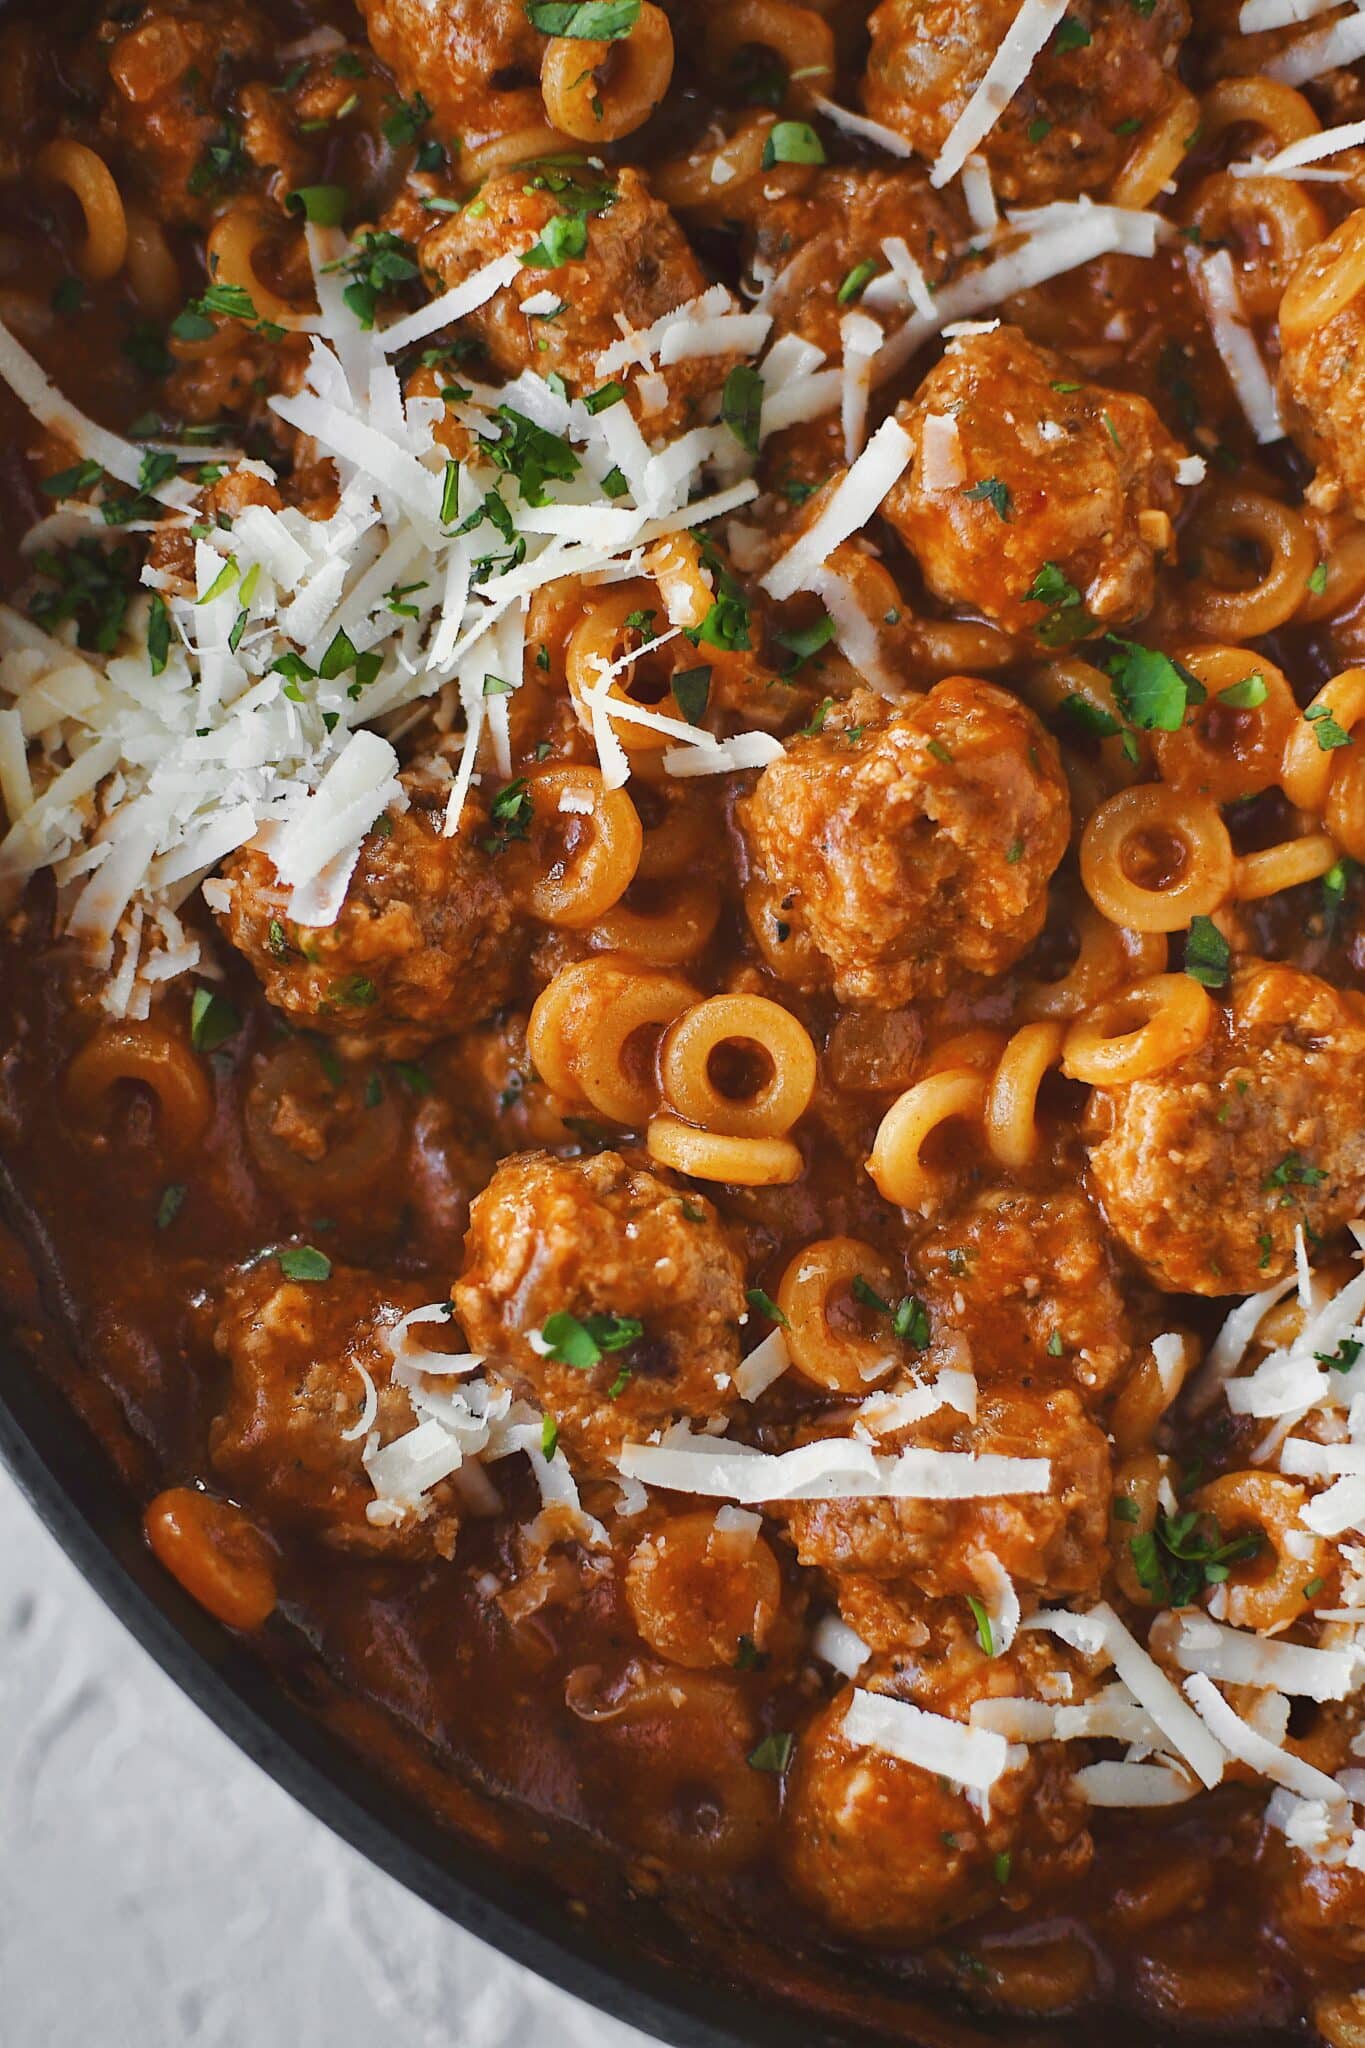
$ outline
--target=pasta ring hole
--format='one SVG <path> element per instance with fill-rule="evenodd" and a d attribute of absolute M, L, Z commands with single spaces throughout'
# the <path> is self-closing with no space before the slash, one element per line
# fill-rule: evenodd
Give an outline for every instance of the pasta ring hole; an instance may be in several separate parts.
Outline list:
<path fill-rule="evenodd" d="M 1190 864 L 1191 850 L 1186 841 L 1171 829 L 1138 827 L 1121 841 L 1119 858 L 1124 877 L 1150 893 L 1175 888 L 1184 877 Z"/>
<path fill-rule="evenodd" d="M 770 1088 L 775 1077 L 775 1066 L 770 1054 L 755 1041 L 736 1038 L 724 1041 L 713 1048 L 708 1056 L 706 1066 L 708 1080 L 727 1101 L 746 1106 L 751 1105 Z"/>

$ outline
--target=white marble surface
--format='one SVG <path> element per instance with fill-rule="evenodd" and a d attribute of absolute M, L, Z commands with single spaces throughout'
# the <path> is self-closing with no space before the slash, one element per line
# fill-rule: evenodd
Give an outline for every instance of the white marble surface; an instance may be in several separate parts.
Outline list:
<path fill-rule="evenodd" d="M 0 1470 L 0 2043 L 3 2048 L 552 2048 L 648 2048 L 642 2035 L 602 2017 L 485 1948 L 361 1860 L 249 1763 L 174 1687 L 87 1588 Z"/>

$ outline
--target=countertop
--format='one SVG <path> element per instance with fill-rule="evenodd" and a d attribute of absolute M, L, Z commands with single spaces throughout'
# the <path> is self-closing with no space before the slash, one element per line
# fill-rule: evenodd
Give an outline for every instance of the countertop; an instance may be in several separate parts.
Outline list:
<path fill-rule="evenodd" d="M 643 2035 L 599 2015 L 487 1949 L 360 1859 L 243 1757 L 174 1686 L 102 1606 L 0 1471 L 0 2021 L 0 2048 L 584 2048 L 649 2048 Z"/>

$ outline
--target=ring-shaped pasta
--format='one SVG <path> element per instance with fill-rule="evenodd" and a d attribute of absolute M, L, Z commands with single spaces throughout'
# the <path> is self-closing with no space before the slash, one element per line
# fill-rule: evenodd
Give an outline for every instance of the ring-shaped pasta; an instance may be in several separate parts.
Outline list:
<path fill-rule="evenodd" d="M 1108 196 L 1109 203 L 1127 208 L 1146 209 L 1164 192 L 1183 163 L 1200 123 L 1199 101 L 1186 88 L 1170 78 L 1163 103 L 1135 135 L 1128 154 L 1112 182 Z"/>
<path fill-rule="evenodd" d="M 1323 833 L 1309 833 L 1239 857 L 1235 864 L 1234 895 L 1239 902 L 1260 900 L 1319 879 L 1335 865 L 1339 857 L 1339 848 L 1334 836 Z M 1334 781 L 1333 796 L 1338 788 Z"/>
<path fill-rule="evenodd" d="M 126 210 L 127 233 L 126 269 L 129 282 L 140 309 L 151 317 L 166 321 L 176 312 L 184 297 L 179 268 L 160 223 L 139 209 L 130 208 Z"/>
<path fill-rule="evenodd" d="M 1087 816 L 1106 796 L 1140 778 L 1146 765 L 1146 734 L 1128 731 L 1109 676 L 1077 654 L 1054 658 L 1028 673 L 1023 692 L 1058 735 L 1076 813 Z M 1101 736 L 1092 735 L 1097 726 Z"/>
<path fill-rule="evenodd" d="M 128 1083 L 143 1087 L 155 1097 L 159 1112 L 159 1134 L 167 1153 L 176 1159 L 190 1155 L 204 1137 L 214 1112 L 214 1092 L 202 1062 L 183 1037 L 159 1023 L 151 1020 L 101 1024 L 68 1064 L 62 1085 L 68 1106 L 81 1119 L 94 1120 L 102 1114 L 111 1091 Z"/>
<path fill-rule="evenodd" d="M 654 591 L 648 582 L 634 581 L 603 591 L 593 591 L 585 600 L 585 613 L 572 630 L 565 649 L 565 674 L 579 723 L 586 731 L 591 729 L 593 693 L 602 691 L 604 677 L 636 647 L 655 635 L 629 622 L 647 614 Z M 674 662 L 671 647 L 637 659 L 606 683 L 604 693 L 616 703 L 677 718 L 685 716 L 669 691 Z M 629 756 L 657 752 L 676 742 L 676 735 L 623 718 L 612 721 L 615 734 Z"/>
<path fill-rule="evenodd" d="M 537 864 L 527 887 L 528 908 L 541 922 L 563 929 L 582 930 L 593 925 L 620 900 L 634 879 L 643 843 L 643 832 L 633 804 L 623 789 L 607 789 L 600 770 L 584 765 L 572 764 L 540 772 L 529 782 L 534 814 L 529 852 Z M 572 835 L 560 854 L 546 863 L 543 854 L 550 827 L 567 823 Z"/>
<path fill-rule="evenodd" d="M 1308 589 L 1296 615 L 1296 623 L 1313 623 L 1334 618 L 1355 605 L 1365 594 L 1365 528 L 1349 514 L 1337 513 L 1329 515 L 1316 514 L 1313 521 L 1319 560 L 1317 581 L 1322 587 Z"/>
<path fill-rule="evenodd" d="M 826 96 L 833 92 L 835 77 L 835 47 L 832 27 L 809 6 L 793 4 L 793 0 L 728 0 L 725 6 L 708 8 L 705 17 L 705 59 L 709 76 L 725 74 L 745 48 L 766 48 L 779 59 L 788 83 L 785 97 L 797 110 L 812 111 L 816 96 Z"/>
<path fill-rule="evenodd" d="M 218 285 L 241 288 L 248 294 L 257 317 L 288 329 L 297 329 L 303 322 L 316 317 L 315 311 L 298 306 L 263 279 L 254 261 L 263 242 L 279 233 L 280 220 L 246 203 L 225 208 L 211 227 L 206 242 L 206 256 L 210 275 Z"/>
<path fill-rule="evenodd" d="M 1201 138 L 1209 144 L 1216 141 L 1236 126 L 1250 126 L 1259 130 L 1273 145 L 1272 153 L 1320 131 L 1321 124 L 1312 105 L 1302 93 L 1287 85 L 1259 74 L 1220 79 L 1202 95 L 1199 108 Z"/>
<path fill-rule="evenodd" d="M 84 239 L 74 259 L 81 275 L 89 282 L 105 282 L 123 269 L 128 247 L 128 223 L 118 183 L 101 156 L 86 145 L 68 137 L 57 137 L 43 146 L 34 158 L 34 170 L 40 178 L 69 189 L 80 206 L 84 227 Z"/>
<path fill-rule="evenodd" d="M 1054 981 L 1027 983 L 1021 991 L 1020 1015 L 1029 1021 L 1078 1017 L 1125 982 L 1165 972 L 1169 950 L 1165 934 L 1121 929 L 1087 902 L 1076 916 L 1078 947 L 1069 971 Z"/>
<path fill-rule="evenodd" d="M 1207 991 L 1189 975 L 1168 973 L 1150 977 L 1102 1003 L 1089 1014 L 1070 1025 L 1062 1049 L 1062 1072 L 1070 1079 L 1095 1087 L 1117 1086 L 1151 1077 L 1178 1063 L 1204 1043 L 1213 1025 L 1214 1005 Z"/>
<path fill-rule="evenodd" d="M 1109 1410 L 1108 1429 L 1117 1450 L 1124 1458 L 1152 1443 L 1159 1426 L 1202 1356 L 1199 1344 L 1191 1334 L 1180 1333 L 1180 1354 L 1176 1356 L 1165 1339 L 1160 1354 L 1150 1344 L 1124 1383 Z"/>
<path fill-rule="evenodd" d="M 1132 1548 L 1135 1539 L 1151 1538 L 1160 1509 L 1164 1464 L 1156 1449 L 1139 1445 L 1123 1456 L 1114 1468 L 1111 1485 L 1110 1538 L 1115 1578 L 1125 1598 L 1140 1608 L 1158 1606 L 1157 1590 L 1143 1584 L 1137 1571 Z"/>
<path fill-rule="evenodd" d="M 625 1574 L 625 1596 L 641 1638 L 662 1657 L 690 1669 L 733 1669 L 738 1645 L 746 1639 L 760 1651 L 768 1640 L 781 1605 L 782 1574 L 772 1548 L 760 1535 L 718 1530 L 714 1511 L 700 1510 L 670 1517 L 636 1544 Z"/>
<path fill-rule="evenodd" d="M 924 1076 L 951 1070 L 965 1068 L 988 1072 L 995 1068 L 1007 1044 L 1007 1034 L 990 1026 L 979 1026 L 952 1035 L 933 1046 L 924 1057 L 922 1072 Z"/>
<path fill-rule="evenodd" d="M 240 1507 L 187 1487 L 173 1487 L 154 1497 L 144 1512 L 143 1525 L 148 1545 L 161 1565 L 207 1613 L 230 1628 L 248 1632 L 262 1628 L 277 1604 L 275 1554 L 270 1543 Z"/>
<path fill-rule="evenodd" d="M 1341 748 L 1322 745 L 1322 737 L 1330 735 L 1334 726 L 1350 736 L 1365 717 L 1365 668 L 1352 668 L 1335 675 L 1319 690 L 1289 734 L 1281 764 L 1280 783 L 1286 797 L 1297 810 L 1319 816 L 1324 815 Z"/>
<path fill-rule="evenodd" d="M 1041 1141 L 1037 1120 L 1037 1099 L 1045 1074 L 1059 1063 L 1067 1026 L 1059 1019 L 1025 1024 L 1013 1033 L 1001 1056 L 990 1085 L 985 1108 L 985 1127 L 987 1142 L 993 1157 L 1001 1164 L 1014 1169 L 1023 1168 L 1036 1157 Z"/>
<path fill-rule="evenodd" d="M 744 992 L 712 996 L 679 1016 L 667 1030 L 660 1049 L 660 1074 L 667 1103 L 682 1117 L 708 1131 L 737 1136 L 784 1137 L 809 1107 L 817 1079 L 817 1056 L 808 1031 L 792 1013 L 769 998 Z M 716 1083 L 712 1064 L 726 1047 L 756 1048 L 767 1070 L 749 1093 L 731 1096 Z"/>
<path fill-rule="evenodd" d="M 986 1075 L 966 1067 L 926 1076 L 908 1088 L 884 1114 L 865 1168 L 884 1199 L 897 1206 L 927 1215 L 946 1197 L 952 1174 L 928 1164 L 923 1156 L 930 1137 L 955 1122 L 981 1123 L 989 1086 Z"/>
<path fill-rule="evenodd" d="M 1305 187 L 1288 178 L 1238 177 L 1227 171 L 1214 173 L 1202 181 L 1189 202 L 1187 224 L 1197 229 L 1202 247 L 1228 247 L 1233 253 L 1239 295 L 1245 311 L 1254 321 L 1274 319 L 1290 277 L 1327 231 L 1327 219 L 1320 204 Z"/>
<path fill-rule="evenodd" d="M 1345 751 L 1335 770 L 1330 785 L 1324 820 L 1331 843 L 1358 862 L 1365 861 L 1365 758 L 1358 749 Z"/>
<path fill-rule="evenodd" d="M 788 1139 L 735 1136 L 700 1130 L 671 1116 L 655 1116 L 647 1127 L 646 1144 L 649 1155 L 661 1164 L 693 1178 L 739 1186 L 770 1186 L 791 1184 L 801 1177 L 805 1164 L 799 1148 Z"/>
<path fill-rule="evenodd" d="M 394 1086 L 377 1083 L 377 1092 L 357 1081 L 345 1087 L 330 1060 L 325 1068 L 315 1043 L 300 1034 L 280 1041 L 256 1061 L 243 1103 L 243 1127 L 250 1155 L 269 1188 L 299 1209 L 315 1214 L 366 1194 L 395 1163 L 403 1140 L 404 1119 Z M 289 1142 L 290 1135 L 302 1129 L 309 1135 L 305 1149 Z"/>
<path fill-rule="evenodd" d="M 591 145 L 617 141 L 642 126 L 665 96 L 673 73 L 674 49 L 669 17 L 650 0 L 644 0 L 628 35 L 612 41 L 552 36 L 542 58 L 540 81 L 546 115 L 555 129 Z"/>
<path fill-rule="evenodd" d="M 600 1114 L 629 1128 L 642 1128 L 659 1102 L 652 1037 L 697 1000 L 697 990 L 677 977 L 642 971 L 638 966 L 615 957 L 599 956 L 563 967 L 534 1002 L 527 1027 L 527 1048 L 536 1072 L 564 1101 L 584 1101 Z M 631 1042 L 647 1034 L 651 1039 L 633 1058 Z"/>
<path fill-rule="evenodd" d="M 801 193 L 816 176 L 814 165 L 783 163 L 764 170 L 763 160 L 769 136 L 778 119 L 772 112 L 746 114 L 731 132 L 715 126 L 683 157 L 667 159 L 654 167 L 651 181 L 656 194 L 674 211 L 717 222 L 743 218 L 750 207 L 761 203 L 764 192 Z"/>
<path fill-rule="evenodd" d="M 1142 931 L 1170 932 L 1187 928 L 1193 916 L 1210 914 L 1230 897 L 1234 878 L 1234 857 L 1230 838 L 1217 805 L 1207 798 L 1173 790 L 1161 784 L 1141 784 L 1110 797 L 1087 822 L 1079 847 L 1082 883 L 1095 906 L 1117 926 Z M 1152 886 L 1133 878 L 1131 866 L 1135 850 L 1144 846 L 1156 865 L 1156 882 Z"/>
<path fill-rule="evenodd" d="M 1351 213 L 1305 257 L 1283 295 L 1279 310 L 1279 325 L 1282 347 L 1287 350 L 1311 339 L 1355 301 L 1365 286 L 1365 208 Z"/>
<path fill-rule="evenodd" d="M 1273 632 L 1293 617 L 1301 604 L 1316 562 L 1316 548 L 1305 516 L 1298 509 L 1245 485 L 1219 484 L 1203 493 L 1196 518 L 1186 532 L 1196 543 L 1197 557 L 1183 591 L 1186 614 L 1197 633 L 1221 642 L 1244 642 Z M 1243 586 L 1215 582 L 1205 569 L 1210 555 L 1241 567 L 1254 552 L 1264 565 L 1255 581 Z"/>
<path fill-rule="evenodd" d="M 452 169 L 463 191 L 470 192 L 502 172 L 561 155 L 564 147 L 564 135 L 545 120 L 530 122 L 491 137 L 479 144 L 454 152 Z"/>
<path fill-rule="evenodd" d="M 649 965 L 662 967 L 678 965 L 695 958 L 708 944 L 720 919 L 721 897 L 717 884 L 705 879 L 669 878 L 656 884 L 645 883 L 646 901 L 639 901 L 641 878 L 637 870 L 634 901 L 619 900 L 589 932 L 589 942 L 594 948 L 629 955 Z"/>
<path fill-rule="evenodd" d="M 1206 690 L 1205 701 L 1192 707 L 1178 731 L 1154 731 L 1149 737 L 1162 781 L 1181 792 L 1196 793 L 1223 804 L 1265 791 L 1278 781 L 1285 745 L 1300 716 L 1292 689 L 1280 669 L 1260 655 L 1243 648 L 1214 646 L 1177 649 L 1176 657 Z M 1262 694 L 1257 704 L 1228 704 L 1224 693 L 1259 684 Z"/>
<path fill-rule="evenodd" d="M 858 1327 L 856 1299 L 851 1290 L 858 1280 L 884 1301 L 894 1303 L 901 1287 L 887 1260 L 868 1243 L 849 1237 L 834 1237 L 814 1242 L 789 1260 L 777 1289 L 777 1304 L 787 1319 L 786 1342 L 792 1363 L 804 1379 L 833 1394 L 861 1394 L 902 1362 L 889 1326 L 873 1338 Z"/>
<path fill-rule="evenodd" d="M 1278 1474 L 1246 1470 L 1228 1473 L 1203 1486 L 1190 1497 L 1190 1506 L 1215 1518 L 1223 1541 L 1257 1530 L 1264 1539 L 1263 1549 L 1244 1563 L 1234 1564 L 1224 1586 L 1223 1616 L 1231 1626 L 1265 1633 L 1278 1632 L 1300 1618 L 1313 1603 L 1303 1588 L 1330 1570 L 1330 1552 L 1326 1541 L 1305 1530 L 1300 1516 L 1308 1498 L 1305 1487 Z"/>

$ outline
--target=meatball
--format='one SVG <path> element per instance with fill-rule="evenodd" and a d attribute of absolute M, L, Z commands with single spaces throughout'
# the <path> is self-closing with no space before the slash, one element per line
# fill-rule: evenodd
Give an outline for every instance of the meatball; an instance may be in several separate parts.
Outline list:
<path fill-rule="evenodd" d="M 748 267 L 758 280 L 776 279 L 763 302 L 773 316 L 776 332 L 798 332 L 836 361 L 841 354 L 840 321 L 849 309 L 838 293 L 871 257 L 882 270 L 881 247 L 886 238 L 901 238 L 931 284 L 942 281 L 963 231 L 947 201 L 930 188 L 926 174 L 917 166 L 885 171 L 860 166 L 821 169 L 801 191 L 780 198 L 759 211 L 748 253 Z"/>
<path fill-rule="evenodd" d="M 1002 327 L 958 339 L 897 414 L 914 444 L 913 464 L 888 496 L 883 511 L 918 560 L 928 586 L 945 604 L 964 607 L 1017 634 L 1030 634 L 1044 647 L 1064 645 L 1095 627 L 1131 623 L 1152 608 L 1156 558 L 1170 546 L 1180 450 L 1146 399 L 1090 384 L 1066 357 L 1035 345 L 1016 329 Z"/>
<path fill-rule="evenodd" d="M 1237 970 L 1205 1044 L 1176 1065 L 1148 1079 L 1094 1091 L 1087 1119 L 1091 1171 L 1109 1223 L 1163 1290 L 1213 1295 L 1252 1293 L 1284 1277 L 1293 1267 L 1295 1227 L 1302 1224 L 1312 1243 L 1328 1237 L 1360 1213 L 1365 1197 L 1365 1133 L 1357 1111 L 1365 1078 L 1365 1000 L 1295 969 L 1252 960 Z"/>
<path fill-rule="evenodd" d="M 1109 1234 L 1093 1206 L 1081 1194 L 1064 1191 L 1043 1195 L 1013 1190 L 992 1190 L 942 1218 L 918 1248 L 914 1261 L 921 1292 L 935 1324 L 954 1331 L 968 1346 L 971 1366 L 983 1383 L 1006 1379 L 1031 1385 L 1070 1384 L 1091 1409 L 1117 1387 L 1133 1362 L 1137 1337 Z"/>
<path fill-rule="evenodd" d="M 788 977 L 803 987 L 831 984 L 840 1001 L 893 1009 L 915 997 L 936 996 L 968 972 L 999 973 L 1021 955 L 1042 930 L 1048 883 L 1068 844 L 1069 801 L 1055 745 L 1032 712 L 998 685 L 953 677 L 894 711 L 861 691 L 767 767 L 737 813 L 756 873 L 746 899 L 757 930 L 775 918 L 778 938 L 792 941 Z"/>
<path fill-rule="evenodd" d="M 960 1500 L 873 1497 L 802 1501 L 773 1507 L 785 1518 L 800 1561 L 836 1573 L 850 1572 L 885 1579 L 907 1579 L 934 1598 L 978 1593 L 990 1557 L 1019 1585 L 1052 1597 L 1097 1592 L 1107 1561 L 1111 1458 L 1107 1437 L 1088 1417 L 1071 1389 L 1040 1390 L 1002 1385 L 983 1389 L 975 1422 L 947 1408 L 881 1442 L 884 1452 L 915 1446 L 950 1452 L 1050 1460 L 1050 1484 L 1046 1494 L 988 1495 Z"/>
<path fill-rule="evenodd" d="M 1107 186 L 1129 149 L 1132 130 L 1164 104 L 1168 78 L 1191 22 L 1186 0 L 1156 0 L 1149 5 L 1113 4 L 1115 0 L 1075 0 L 980 148 L 1000 194 L 1011 201 L 1048 201 Z M 903 134 L 926 161 L 934 161 L 1019 14 L 1018 0 L 882 0 L 870 18 L 871 47 L 862 95 L 868 113 Z"/>
<path fill-rule="evenodd" d="M 1040 1745 L 992 1787 L 985 1811 L 942 1775 L 874 1749 L 853 1747 L 843 1730 L 852 1692 L 843 1690 L 801 1734 L 782 1816 L 784 1870 L 792 1887 L 835 1926 L 862 1939 L 929 1939 L 999 1903 L 1003 1887 L 1021 1904 L 1037 1891 L 1083 1871 L 1091 1853 L 1084 1806 L 1056 1749 Z M 979 1659 L 975 1680 L 960 1687 L 952 1718 L 966 1720 L 972 1698 L 994 1690 L 1008 1667 Z M 895 1683 L 873 1669 L 872 1689 L 892 1691 Z"/>
<path fill-rule="evenodd" d="M 534 131 L 532 146 L 537 148 L 546 118 L 538 80 L 545 40 L 533 27 L 523 0 L 358 0 L 372 49 L 393 73 L 406 96 L 420 95 L 431 109 L 440 135 L 469 149 L 517 130 Z"/>
<path fill-rule="evenodd" d="M 1322 508 L 1333 511 L 1344 503 L 1365 519 L 1365 306 L 1355 293 L 1326 318 L 1315 317 L 1309 300 L 1301 318 L 1295 318 L 1296 301 L 1305 300 L 1337 262 L 1349 264 L 1365 242 L 1365 211 L 1352 213 L 1303 260 L 1285 295 L 1281 334 L 1280 387 L 1289 424 L 1319 470 L 1311 494 Z"/>
<path fill-rule="evenodd" d="M 268 62 L 273 39 L 264 14 L 239 0 L 158 0 L 137 10 L 135 24 L 116 35 L 107 52 L 111 88 L 102 121 L 122 163 L 130 167 L 137 188 L 154 201 L 158 219 L 171 223 L 208 223 L 237 179 L 237 131 L 209 94 L 220 91 L 236 65 Z"/>
<path fill-rule="evenodd" d="M 739 1324 L 745 1310 L 743 1264 L 710 1203 L 612 1152 L 570 1162 L 532 1151 L 504 1160 L 472 1207 L 464 1273 L 454 1290 L 458 1313 L 473 1349 L 487 1354 L 491 1369 L 555 1417 L 571 1460 L 594 1472 L 609 1474 L 624 1442 L 640 1440 L 680 1416 L 706 1417 L 727 1411 L 736 1402 L 731 1378 L 739 1360 Z"/>
<path fill-rule="evenodd" d="M 641 173 L 625 167 L 609 178 L 597 173 L 533 167 L 490 178 L 480 189 L 476 201 L 429 233 L 421 244 L 422 265 L 447 289 L 508 252 L 523 252 L 563 234 L 557 223 L 570 222 L 586 236 L 566 235 L 562 262 L 527 269 L 466 319 L 464 326 L 479 336 L 497 368 L 508 377 L 530 370 L 543 379 L 558 373 L 574 397 L 598 390 L 607 379 L 597 368 L 598 357 L 621 340 L 622 324 L 641 330 L 701 293 L 707 284 L 689 244 L 669 209 L 652 195 Z M 628 368 L 611 373 L 627 380 L 627 398 L 652 435 L 675 431 L 692 419 L 702 396 L 721 387 L 732 359 L 707 355 L 672 366 L 641 388 Z M 522 313 L 522 303 L 535 298 L 558 303 L 554 316 Z M 667 393 L 659 404 L 653 386 L 661 381 Z"/>
<path fill-rule="evenodd" d="M 342 1038 L 388 1057 L 409 1057 L 438 1038 L 490 1015 L 509 996 L 516 960 L 509 893 L 498 872 L 495 853 L 483 846 L 484 816 L 476 802 L 467 800 L 456 835 L 445 837 L 442 828 L 447 791 L 436 780 L 408 770 L 401 778 L 411 801 L 406 811 L 384 815 L 366 837 L 336 923 L 322 928 L 297 927 L 287 919 L 287 900 L 267 852 L 248 846 L 224 864 L 232 901 L 218 921 L 256 971 L 267 999 L 297 1025 Z"/>
<path fill-rule="evenodd" d="M 433 1491 L 434 1511 L 387 1525 L 370 1523 L 366 1513 L 376 1494 L 361 1462 L 369 1432 L 351 1436 L 365 1410 L 367 1374 L 379 1402 L 374 1426 L 384 1444 L 417 1426 L 406 1391 L 389 1383 L 393 1359 L 385 1337 L 406 1312 L 422 1304 L 427 1291 L 411 1282 L 385 1282 L 358 1270 L 335 1265 L 324 1282 L 284 1280 L 273 1257 L 239 1273 L 226 1288 L 215 1336 L 216 1347 L 228 1364 L 232 1380 L 226 1404 L 210 1429 L 210 1455 L 216 1474 L 247 1501 L 340 1549 L 412 1556 L 452 1554 L 459 1521 L 448 1481 Z"/>

